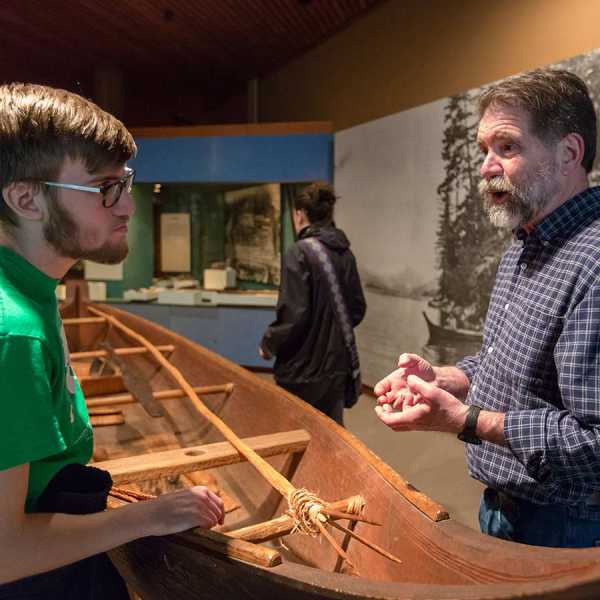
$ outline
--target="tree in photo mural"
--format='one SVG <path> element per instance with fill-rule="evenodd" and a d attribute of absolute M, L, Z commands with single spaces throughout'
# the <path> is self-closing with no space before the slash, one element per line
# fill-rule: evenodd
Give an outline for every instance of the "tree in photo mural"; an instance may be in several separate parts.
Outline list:
<path fill-rule="evenodd" d="M 437 190 L 440 206 L 440 217 L 438 225 L 436 246 L 440 273 L 437 292 L 429 306 L 440 310 L 440 325 L 449 330 L 464 330 L 481 331 L 488 304 L 499 259 L 509 237 L 507 233 L 491 225 L 483 207 L 483 203 L 478 191 L 479 171 L 481 160 L 476 138 L 478 121 L 474 99 L 476 92 L 469 92 L 449 98 L 445 109 L 442 145 L 442 157 L 445 168 L 445 175 Z"/>

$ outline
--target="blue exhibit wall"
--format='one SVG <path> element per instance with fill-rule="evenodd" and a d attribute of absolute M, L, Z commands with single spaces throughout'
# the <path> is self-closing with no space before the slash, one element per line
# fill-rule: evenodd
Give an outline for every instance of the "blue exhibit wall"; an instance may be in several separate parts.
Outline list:
<path fill-rule="evenodd" d="M 332 181 L 333 173 L 333 137 L 330 124 L 325 123 L 261 124 L 237 126 L 148 129 L 133 130 L 138 148 L 137 157 L 129 163 L 136 169 L 136 181 L 154 183 L 248 183 L 313 181 L 317 180 Z"/>
<path fill-rule="evenodd" d="M 136 179 L 141 182 L 186 183 L 194 182 L 217 183 L 293 182 L 331 179 L 331 162 L 332 142 L 330 134 L 303 134 L 282 136 L 246 136 L 136 140 L 140 156 L 130 163 L 136 170 Z"/>

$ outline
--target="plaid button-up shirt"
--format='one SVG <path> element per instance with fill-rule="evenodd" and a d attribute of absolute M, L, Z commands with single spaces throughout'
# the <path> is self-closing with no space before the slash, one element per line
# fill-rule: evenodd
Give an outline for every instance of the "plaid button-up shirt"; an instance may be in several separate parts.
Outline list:
<path fill-rule="evenodd" d="M 506 413 L 504 431 L 509 447 L 503 447 L 484 441 L 481 446 L 467 446 L 467 457 L 470 474 L 490 487 L 539 504 L 559 503 L 574 504 L 582 502 L 600 487 L 600 187 L 589 189 L 566 202 L 540 222 L 531 234 L 520 231 L 500 263 L 484 329 L 483 344 L 477 356 L 466 358 L 457 365 L 466 373 L 471 383 L 466 403 Z"/>

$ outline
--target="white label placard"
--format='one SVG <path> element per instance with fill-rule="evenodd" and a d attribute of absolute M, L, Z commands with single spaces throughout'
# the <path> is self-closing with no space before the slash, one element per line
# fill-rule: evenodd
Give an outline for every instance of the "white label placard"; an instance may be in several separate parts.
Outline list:
<path fill-rule="evenodd" d="M 104 264 L 86 260 L 84 260 L 84 273 L 85 279 L 92 280 L 123 280 L 123 263 L 113 264 Z"/>
<path fill-rule="evenodd" d="M 167 272 L 188 272 L 191 270 L 190 213 L 163 213 L 161 216 L 161 270 Z"/>

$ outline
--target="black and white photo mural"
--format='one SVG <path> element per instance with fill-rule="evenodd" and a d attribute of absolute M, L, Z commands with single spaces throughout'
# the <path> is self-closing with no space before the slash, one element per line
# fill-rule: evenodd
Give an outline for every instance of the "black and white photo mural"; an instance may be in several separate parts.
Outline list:
<path fill-rule="evenodd" d="M 337 225 L 347 233 L 358 262 L 368 306 L 366 318 L 356 331 L 364 383 L 372 386 L 394 368 L 400 352 L 418 352 L 436 364 L 452 364 L 465 355 L 477 352 L 481 341 L 483 324 L 499 258 L 511 238 L 511 232 L 490 225 L 478 193 L 479 173 L 482 158 L 476 142 L 478 117 L 477 99 L 483 88 L 477 88 L 451 97 L 338 132 L 335 137 L 335 189 L 340 198 L 336 210 Z M 589 86 L 597 112 L 600 96 L 600 49 L 551 66 L 571 70 L 584 79 Z M 596 166 L 590 177 L 591 185 L 600 185 L 600 172 Z"/>

